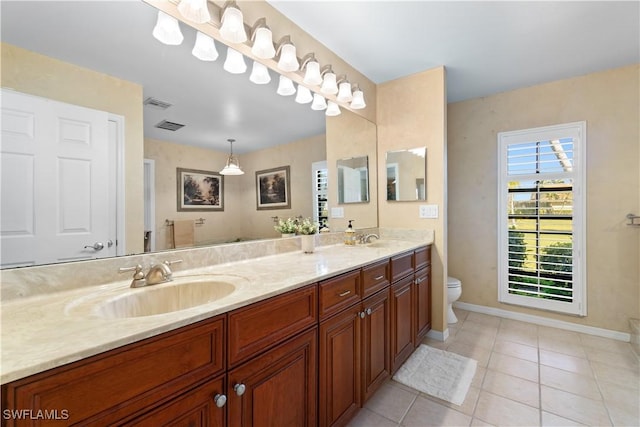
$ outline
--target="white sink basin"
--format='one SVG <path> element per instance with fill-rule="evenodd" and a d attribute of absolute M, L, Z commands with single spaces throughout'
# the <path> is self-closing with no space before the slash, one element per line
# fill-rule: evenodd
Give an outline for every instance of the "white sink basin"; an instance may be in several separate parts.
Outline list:
<path fill-rule="evenodd" d="M 67 313 L 85 312 L 95 316 L 107 318 L 125 318 L 149 316 L 169 313 L 192 308 L 219 300 L 228 296 L 236 290 L 236 285 L 227 276 L 205 275 L 198 276 L 186 276 L 177 278 L 170 282 L 138 288 L 129 288 L 116 295 L 112 292 L 107 295 L 97 295 L 74 302 L 67 307 Z"/>
<path fill-rule="evenodd" d="M 394 244 L 393 243 L 393 242 L 382 240 L 375 240 L 375 241 L 361 245 L 364 247 L 375 248 L 384 248 L 389 247 Z"/>

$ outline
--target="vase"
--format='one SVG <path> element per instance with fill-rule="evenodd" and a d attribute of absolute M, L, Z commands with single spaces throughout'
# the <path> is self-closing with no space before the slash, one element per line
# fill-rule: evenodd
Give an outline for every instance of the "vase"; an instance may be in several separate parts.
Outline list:
<path fill-rule="evenodd" d="M 301 235 L 301 248 L 304 253 L 313 253 L 315 248 L 315 235 Z"/>
<path fill-rule="evenodd" d="M 295 233 L 282 233 L 281 236 L 283 238 L 290 237 L 294 237 L 295 235 Z"/>

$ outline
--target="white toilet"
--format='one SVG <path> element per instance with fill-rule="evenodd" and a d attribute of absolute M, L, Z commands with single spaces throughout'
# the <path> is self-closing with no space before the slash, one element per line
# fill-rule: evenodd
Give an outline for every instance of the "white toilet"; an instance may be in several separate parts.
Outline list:
<path fill-rule="evenodd" d="M 461 281 L 454 277 L 448 277 L 447 282 L 448 290 L 447 288 L 448 306 L 447 320 L 449 324 L 457 323 L 458 320 L 452 308 L 452 303 L 458 300 L 461 295 Z"/>

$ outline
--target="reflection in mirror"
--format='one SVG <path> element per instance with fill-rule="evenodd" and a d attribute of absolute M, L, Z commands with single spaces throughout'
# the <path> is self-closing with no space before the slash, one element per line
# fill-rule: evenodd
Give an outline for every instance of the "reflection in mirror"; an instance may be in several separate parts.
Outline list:
<path fill-rule="evenodd" d="M 338 182 L 338 204 L 353 203 L 361 203 L 369 201 L 369 184 L 368 161 L 368 156 L 361 156 L 337 160 Z"/>
<path fill-rule="evenodd" d="M 407 201 L 426 200 L 426 146 L 403 150 L 391 151 L 386 152 L 387 201 Z"/>

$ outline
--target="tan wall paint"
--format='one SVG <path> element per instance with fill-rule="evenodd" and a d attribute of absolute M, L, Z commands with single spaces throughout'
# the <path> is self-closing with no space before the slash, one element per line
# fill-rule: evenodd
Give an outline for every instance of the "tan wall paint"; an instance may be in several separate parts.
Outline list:
<path fill-rule="evenodd" d="M 461 301 L 618 331 L 628 331 L 628 317 L 640 317 L 640 230 L 625 226 L 625 215 L 630 212 L 640 213 L 640 132 L 639 65 L 626 67 L 517 90 L 449 105 L 448 118 L 449 152 L 449 272 L 463 281 Z M 588 315 L 582 318 L 523 308 L 497 302 L 497 133 L 582 120 L 587 122 L 587 271 Z"/>
<path fill-rule="evenodd" d="M 378 227 L 377 172 L 377 134 L 375 124 L 348 111 L 344 111 L 339 116 L 327 117 L 326 123 L 327 147 L 327 160 L 329 187 L 328 192 L 329 208 L 339 206 L 344 208 L 344 218 L 329 218 L 329 227 L 331 231 L 341 231 L 345 230 L 350 219 L 354 219 L 353 227 L 357 228 Z M 337 170 L 337 160 L 368 155 L 369 181 L 369 203 L 353 203 L 338 205 Z"/>
<path fill-rule="evenodd" d="M 125 195 L 126 253 L 139 253 L 143 251 L 143 176 L 142 172 L 143 134 L 142 87 L 136 84 L 19 48 L 2 42 L 1 47 L 1 72 L 0 83 L 2 87 L 46 98 L 120 115 L 125 118 L 125 172 L 126 182 Z"/>
<path fill-rule="evenodd" d="M 447 241 L 447 194 L 446 125 L 447 121 L 445 67 L 439 67 L 379 85 L 377 94 L 378 170 L 385 171 L 385 151 L 427 146 L 427 180 L 426 187 L 427 199 L 426 203 L 439 205 L 439 215 L 438 219 L 420 219 L 418 215 L 419 204 L 426 202 L 386 202 L 386 173 L 380 173 L 378 177 L 379 226 L 387 228 L 426 229 L 434 230 L 435 238 L 432 254 L 432 295 L 433 301 L 432 312 L 433 330 L 443 331 L 447 328 L 446 313 Z"/>
<path fill-rule="evenodd" d="M 312 162 L 326 159 L 325 136 L 321 135 L 262 150 L 255 151 L 238 156 L 244 175 L 224 177 L 224 212 L 177 212 L 177 194 L 176 171 L 177 167 L 218 172 L 225 165 L 228 153 L 176 144 L 152 139 L 145 139 L 145 158 L 155 160 L 156 206 L 156 250 L 171 248 L 171 228 L 166 227 L 165 220 L 193 220 L 204 218 L 204 225 L 196 225 L 194 239 L 196 245 L 225 242 L 237 239 L 271 238 L 279 236 L 273 227 L 274 223 L 271 217 L 276 216 L 284 217 L 301 215 L 312 216 L 312 189 L 311 166 Z M 265 210 L 257 211 L 256 206 L 256 171 L 290 165 L 292 209 Z"/>

